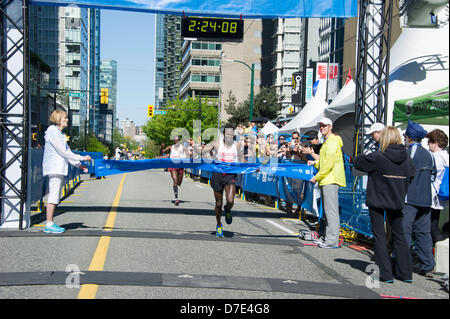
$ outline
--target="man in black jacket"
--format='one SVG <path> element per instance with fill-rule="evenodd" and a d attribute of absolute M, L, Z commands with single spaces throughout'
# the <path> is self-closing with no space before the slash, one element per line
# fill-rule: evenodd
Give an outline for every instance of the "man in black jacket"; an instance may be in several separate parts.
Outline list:
<path fill-rule="evenodd" d="M 427 132 L 417 123 L 410 121 L 409 120 L 405 135 L 405 142 L 408 147 L 407 151 L 413 161 L 416 171 L 416 175 L 409 188 L 406 198 L 406 203 L 403 209 L 403 229 L 408 244 L 411 245 L 413 240 L 412 236 L 414 235 L 414 242 L 415 252 L 419 258 L 418 273 L 428 277 L 433 277 L 433 270 L 435 263 L 432 251 L 431 224 L 431 213 L 430 209 L 432 202 L 431 185 L 435 178 L 437 170 L 431 153 L 421 145 L 421 140 L 426 136 Z"/>

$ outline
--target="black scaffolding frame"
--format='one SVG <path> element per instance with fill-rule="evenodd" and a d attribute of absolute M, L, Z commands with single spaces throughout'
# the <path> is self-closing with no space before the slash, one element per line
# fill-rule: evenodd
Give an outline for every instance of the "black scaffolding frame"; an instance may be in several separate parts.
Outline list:
<path fill-rule="evenodd" d="M 3 212 L 5 205 L 15 205 L 10 201 L 19 200 L 19 207 L 14 208 L 19 211 L 19 228 L 23 229 L 23 220 L 27 194 L 28 163 L 29 141 L 29 111 L 30 107 L 29 94 L 29 58 L 28 15 L 28 0 L 0 0 L 0 24 L 1 28 L 0 39 L 0 95 L 1 99 L 0 118 L 0 146 L 1 150 L 0 163 L 0 186 L 1 194 L 0 217 Z M 19 162 L 21 174 L 20 182 L 9 177 L 7 171 Z M 21 71 L 10 67 L 10 63 L 17 55 L 23 55 L 23 67 Z M 9 13 L 13 5 L 17 5 L 17 1 L 20 1 L 21 15 L 15 17 Z M 16 30 L 20 35 L 18 39 L 8 38 L 8 32 L 12 29 Z M 17 143 L 17 147 L 4 148 L 12 140 Z M 16 84 L 20 89 L 15 92 L 8 87 Z M 19 114 L 11 111 L 18 106 L 23 110 Z M 11 156 L 7 161 L 7 153 Z M 12 80 L 8 83 L 8 77 Z M 12 95 L 12 99 L 7 97 Z"/>
<path fill-rule="evenodd" d="M 375 146 L 374 142 L 370 136 L 365 134 L 365 130 L 374 123 L 379 122 L 386 125 L 387 106 L 389 79 L 389 66 L 393 0 L 359 0 L 359 5 L 357 57 L 356 75 L 355 120 L 354 149 L 353 155 L 355 156 L 367 150 L 374 150 Z"/>

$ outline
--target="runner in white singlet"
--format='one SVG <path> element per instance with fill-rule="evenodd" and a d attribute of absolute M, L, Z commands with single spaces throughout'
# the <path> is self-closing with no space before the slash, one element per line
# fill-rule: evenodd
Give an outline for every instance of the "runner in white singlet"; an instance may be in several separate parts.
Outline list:
<path fill-rule="evenodd" d="M 226 206 L 224 206 L 225 212 L 225 219 L 228 225 L 232 223 L 232 219 L 231 210 L 234 204 L 234 198 L 236 190 L 235 185 L 237 174 L 229 174 L 214 172 L 213 171 L 210 183 L 211 187 L 213 188 L 215 200 L 215 211 L 217 224 L 216 229 L 216 237 L 223 237 L 223 227 L 221 221 L 221 217 L 223 201 L 223 193 L 225 189 Z M 227 125 L 224 129 L 224 137 L 219 140 L 214 141 L 205 146 L 201 154 L 208 154 L 214 147 L 217 160 L 224 162 L 238 162 L 238 152 L 237 143 L 234 142 L 233 127 Z"/>
<path fill-rule="evenodd" d="M 170 149 L 170 154 L 166 156 L 175 161 L 190 157 L 189 150 L 181 144 L 179 136 L 175 136 L 173 140 L 175 144 L 167 147 L 163 151 L 163 153 Z M 178 198 L 178 188 L 182 183 L 184 172 L 184 168 L 168 168 L 169 173 L 170 172 L 173 183 L 173 189 L 175 197 L 175 205 L 179 205 L 180 202 Z"/>

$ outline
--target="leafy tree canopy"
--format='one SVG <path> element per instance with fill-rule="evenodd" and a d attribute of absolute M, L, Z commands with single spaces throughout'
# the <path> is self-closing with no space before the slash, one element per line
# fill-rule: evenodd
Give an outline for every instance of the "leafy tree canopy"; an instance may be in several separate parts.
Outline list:
<path fill-rule="evenodd" d="M 276 92 L 275 88 L 263 87 L 259 93 L 254 96 L 253 109 L 252 118 L 261 117 L 265 117 L 271 120 L 275 119 L 281 109 L 281 102 L 280 104 L 281 97 Z M 247 125 L 249 120 L 250 108 L 250 96 L 242 103 L 238 104 L 236 99 L 230 90 L 227 102 L 223 107 L 230 116 L 227 122 L 235 126 L 239 124 Z"/>
<path fill-rule="evenodd" d="M 177 128 L 185 129 L 189 132 L 189 137 L 193 137 L 194 121 L 199 119 L 199 98 L 189 98 L 186 100 L 182 100 L 178 99 L 174 101 L 169 101 L 164 109 L 167 110 L 167 114 L 163 115 L 155 115 L 143 128 L 143 130 L 148 139 L 158 144 L 165 143 L 169 145 L 172 144 L 170 136 L 172 131 Z M 218 118 L 217 105 L 217 100 L 213 99 L 201 98 L 201 126 L 202 132 L 204 129 L 217 127 Z"/>

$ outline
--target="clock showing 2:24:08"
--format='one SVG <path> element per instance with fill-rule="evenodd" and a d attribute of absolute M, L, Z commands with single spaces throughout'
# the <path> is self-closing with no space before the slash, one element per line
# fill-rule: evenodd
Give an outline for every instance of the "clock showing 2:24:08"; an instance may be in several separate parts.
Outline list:
<path fill-rule="evenodd" d="M 193 31 L 198 30 L 201 32 L 208 32 L 212 31 L 215 32 L 219 31 L 222 33 L 232 33 L 232 34 L 237 32 L 237 27 L 238 23 L 236 22 L 222 21 L 222 22 L 203 20 L 200 21 L 192 20 L 189 25 L 189 31 Z"/>
<path fill-rule="evenodd" d="M 183 37 L 204 38 L 224 38 L 243 39 L 243 20 L 232 19 L 210 18 L 196 18 L 184 17 L 182 20 L 182 27 L 181 29 Z"/>

